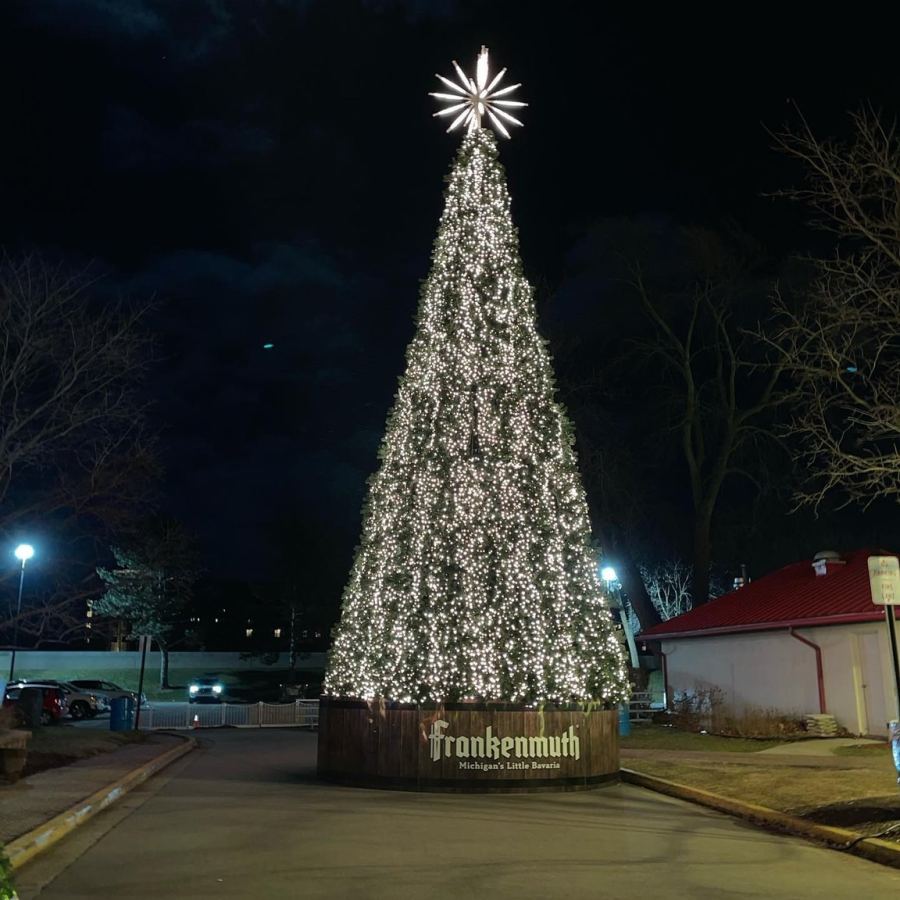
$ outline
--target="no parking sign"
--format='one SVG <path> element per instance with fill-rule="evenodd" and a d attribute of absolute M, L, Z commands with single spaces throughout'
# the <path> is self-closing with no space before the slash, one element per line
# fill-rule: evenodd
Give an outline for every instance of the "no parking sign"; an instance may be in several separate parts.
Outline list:
<path fill-rule="evenodd" d="M 868 558 L 868 567 L 872 602 L 877 605 L 893 606 L 900 603 L 900 559 L 895 556 L 873 556 Z"/>

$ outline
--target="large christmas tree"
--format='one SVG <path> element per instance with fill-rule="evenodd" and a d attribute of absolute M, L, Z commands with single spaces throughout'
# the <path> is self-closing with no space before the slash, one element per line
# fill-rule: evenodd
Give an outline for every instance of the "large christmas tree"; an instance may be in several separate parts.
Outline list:
<path fill-rule="evenodd" d="M 523 274 L 504 170 L 498 161 L 496 140 L 474 113 L 450 174 L 430 272 L 422 290 L 417 326 L 380 452 L 381 466 L 370 482 L 361 537 L 334 637 L 325 687 L 329 695 L 409 701 L 489 700 L 519 702 L 594 700 L 613 705 L 625 698 L 627 681 L 621 650 L 597 576 L 585 499 L 574 455 L 572 427 L 554 396 L 554 379 L 547 347 L 537 332 L 533 292 Z M 472 104 L 485 96 L 486 68 L 477 85 L 470 79 Z"/>

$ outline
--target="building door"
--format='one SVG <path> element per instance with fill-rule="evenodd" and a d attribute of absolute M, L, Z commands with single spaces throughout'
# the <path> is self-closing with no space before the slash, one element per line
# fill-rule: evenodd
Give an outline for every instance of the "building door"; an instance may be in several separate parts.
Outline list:
<path fill-rule="evenodd" d="M 858 635 L 859 658 L 866 717 L 866 734 L 886 734 L 887 709 L 884 672 L 879 634 L 875 632 L 869 632 Z"/>

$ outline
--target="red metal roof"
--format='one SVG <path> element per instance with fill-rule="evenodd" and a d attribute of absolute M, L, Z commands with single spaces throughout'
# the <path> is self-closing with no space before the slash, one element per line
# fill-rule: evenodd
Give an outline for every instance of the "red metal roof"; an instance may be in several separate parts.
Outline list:
<path fill-rule="evenodd" d="M 869 555 L 885 555 L 885 550 L 859 550 L 841 555 L 846 564 L 828 563 L 826 575 L 816 575 L 811 559 L 789 565 L 692 610 L 641 632 L 640 638 L 684 637 L 807 626 L 884 620 L 884 608 L 871 603 L 867 562 Z"/>

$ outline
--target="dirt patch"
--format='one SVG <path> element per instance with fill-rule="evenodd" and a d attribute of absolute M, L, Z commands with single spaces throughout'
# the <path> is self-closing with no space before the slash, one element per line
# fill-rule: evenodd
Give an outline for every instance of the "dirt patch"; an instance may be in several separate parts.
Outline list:
<path fill-rule="evenodd" d="M 50 769 L 68 765 L 78 760 L 117 750 L 124 745 L 145 741 L 145 735 L 133 732 L 110 732 L 79 729 L 69 726 L 59 726 L 39 729 L 35 731 L 29 744 L 23 776 L 27 776 Z"/>
<path fill-rule="evenodd" d="M 27 755 L 25 767 L 22 774 L 25 777 L 49 769 L 67 765 L 83 757 L 72 756 L 50 753 L 33 753 L 31 752 Z"/>
<path fill-rule="evenodd" d="M 796 812 L 803 817 L 817 823 L 847 828 L 868 835 L 872 835 L 890 831 L 885 837 L 900 841 L 900 792 L 895 794 L 828 804 Z"/>

